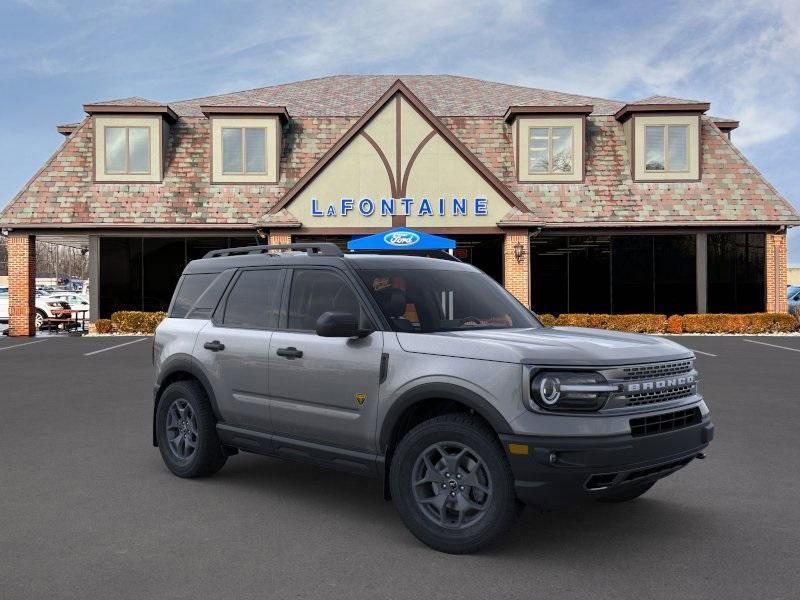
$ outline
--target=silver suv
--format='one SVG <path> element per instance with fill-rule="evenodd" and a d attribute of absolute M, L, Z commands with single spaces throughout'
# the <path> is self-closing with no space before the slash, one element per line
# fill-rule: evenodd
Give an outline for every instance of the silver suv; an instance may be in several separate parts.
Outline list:
<path fill-rule="evenodd" d="M 664 338 L 579 328 L 547 328 L 503 288 L 478 269 L 453 259 L 381 254 L 344 254 L 333 244 L 310 245 L 262 246 L 215 251 L 185 267 L 166 318 L 156 331 L 154 349 L 156 380 L 152 438 L 169 470 L 181 477 L 207 476 L 219 470 L 230 456 L 245 451 L 307 462 L 381 479 L 407 528 L 423 542 L 442 552 L 463 553 L 475 551 L 509 528 L 525 504 L 548 508 L 585 498 L 614 502 L 629 501 L 645 493 L 656 481 L 698 459 L 714 435 L 708 409 L 698 392 L 693 353 Z"/>

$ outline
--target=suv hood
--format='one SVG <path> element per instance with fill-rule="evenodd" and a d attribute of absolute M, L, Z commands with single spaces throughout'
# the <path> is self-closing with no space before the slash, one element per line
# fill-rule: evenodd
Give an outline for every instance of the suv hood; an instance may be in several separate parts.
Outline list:
<path fill-rule="evenodd" d="M 681 345 L 661 337 L 596 329 L 572 327 L 487 330 L 448 332 L 429 334 L 397 333 L 400 346 L 408 352 L 527 364 L 570 366 L 600 366 L 630 364 L 680 359 L 691 357 L 693 353 Z"/>

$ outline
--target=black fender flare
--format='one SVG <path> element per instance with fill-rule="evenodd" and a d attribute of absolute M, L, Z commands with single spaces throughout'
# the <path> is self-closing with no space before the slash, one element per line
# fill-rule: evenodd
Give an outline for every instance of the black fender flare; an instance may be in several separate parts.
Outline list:
<path fill-rule="evenodd" d="M 204 389 L 211 405 L 213 413 L 217 420 L 221 422 L 221 419 L 214 391 L 209 379 L 203 371 L 197 367 L 196 363 L 190 354 L 177 354 L 170 357 L 160 368 L 158 377 L 155 384 L 154 395 L 153 418 L 153 445 L 157 447 L 156 426 L 156 415 L 163 387 L 163 382 L 167 380 L 174 374 L 178 372 L 186 372 L 198 380 Z"/>
<path fill-rule="evenodd" d="M 456 401 L 473 410 L 490 424 L 498 434 L 509 434 L 513 432 L 509 424 L 496 407 L 488 400 L 474 391 L 453 383 L 439 382 L 430 382 L 421 384 L 405 392 L 394 402 L 383 420 L 379 436 L 379 452 L 385 454 L 391 441 L 392 435 L 401 416 L 410 406 L 427 399 L 442 399 Z"/>

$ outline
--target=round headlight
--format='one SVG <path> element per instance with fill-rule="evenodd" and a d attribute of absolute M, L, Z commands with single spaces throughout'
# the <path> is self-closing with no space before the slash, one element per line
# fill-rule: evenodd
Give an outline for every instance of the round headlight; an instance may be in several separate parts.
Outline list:
<path fill-rule="evenodd" d="M 553 376 L 544 376 L 539 381 L 539 394 L 542 401 L 546 404 L 551 406 L 557 403 L 561 395 L 560 388 L 560 382 L 558 378 Z"/>
<path fill-rule="evenodd" d="M 614 392 L 618 391 L 618 384 L 611 384 L 599 373 L 591 371 L 544 371 L 536 374 L 532 379 L 530 388 L 531 408 L 535 410 L 535 405 L 549 411 L 595 411 L 600 409 Z"/>

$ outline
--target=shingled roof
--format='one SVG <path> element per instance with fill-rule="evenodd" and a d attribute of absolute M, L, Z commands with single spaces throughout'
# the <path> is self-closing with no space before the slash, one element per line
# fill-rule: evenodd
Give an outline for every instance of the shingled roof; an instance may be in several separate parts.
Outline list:
<path fill-rule="evenodd" d="M 336 75 L 326 77 L 214 96 L 170 102 L 169 106 L 180 116 L 201 116 L 200 105 L 246 105 L 285 106 L 290 114 L 309 116 L 362 116 L 396 80 L 401 79 L 436 116 L 502 116 L 511 105 L 594 105 L 595 114 L 613 114 L 625 104 L 619 101 L 499 83 L 452 75 Z"/>
<path fill-rule="evenodd" d="M 199 227 L 250 227 L 291 222 L 289 213 L 271 214 L 271 209 L 377 99 L 399 78 L 388 75 L 341 75 L 220 95 L 168 103 L 179 118 L 172 126 L 166 152 L 163 184 L 93 183 L 93 118 L 86 118 L 0 215 L 0 225 L 9 226 L 54 227 L 161 227 L 188 225 Z M 794 208 L 775 190 L 708 117 L 702 116 L 702 174 L 699 182 L 638 183 L 631 180 L 629 157 L 622 126 L 613 116 L 626 104 L 613 100 L 561 93 L 447 75 L 436 76 L 412 75 L 400 79 L 484 165 L 520 199 L 530 212 L 510 208 L 501 225 L 543 223 L 552 227 L 714 225 L 771 225 L 800 223 L 800 218 Z M 587 119 L 586 182 L 569 184 L 518 183 L 514 174 L 511 129 L 502 117 L 511 105 L 593 105 L 594 111 Z M 200 112 L 200 106 L 223 105 L 285 106 L 292 118 L 285 126 L 279 180 L 276 184 L 211 184 L 209 172 L 210 132 L 208 119 Z M 133 101 L 156 107 L 164 105 L 140 97 L 108 101 L 128 106 Z M 660 101 L 697 102 L 653 96 L 639 102 L 650 104 Z"/>
<path fill-rule="evenodd" d="M 687 104 L 705 104 L 704 101 L 685 99 L 667 96 L 655 95 L 628 103 L 628 104 L 635 105 L 639 104 L 643 105 L 656 104 L 676 104 L 680 105 Z"/>

